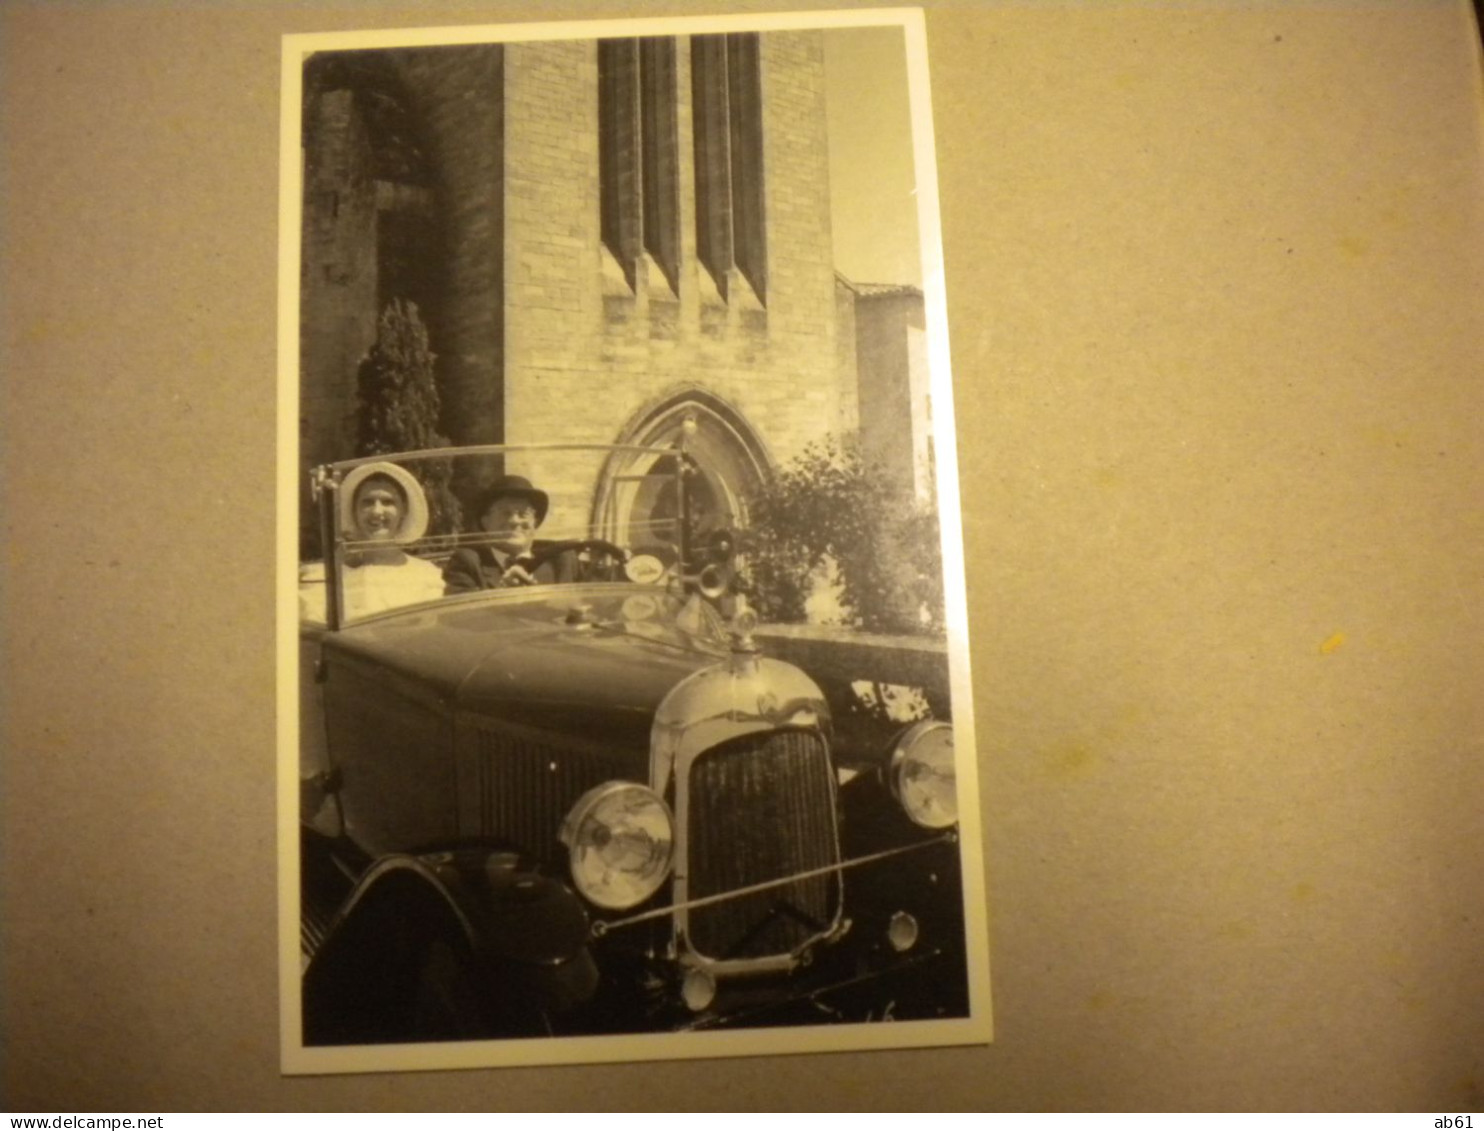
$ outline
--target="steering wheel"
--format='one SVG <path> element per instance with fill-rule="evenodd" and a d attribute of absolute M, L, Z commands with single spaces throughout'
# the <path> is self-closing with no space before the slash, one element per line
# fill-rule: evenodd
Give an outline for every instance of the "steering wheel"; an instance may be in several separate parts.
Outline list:
<path fill-rule="evenodd" d="M 569 552 L 576 554 L 587 553 L 592 554 L 592 560 L 579 564 L 578 576 L 573 580 L 618 580 L 627 555 L 623 549 L 608 541 L 600 539 L 581 539 L 552 542 L 525 558 L 521 563 L 528 572 L 533 573 L 543 565 Z"/>

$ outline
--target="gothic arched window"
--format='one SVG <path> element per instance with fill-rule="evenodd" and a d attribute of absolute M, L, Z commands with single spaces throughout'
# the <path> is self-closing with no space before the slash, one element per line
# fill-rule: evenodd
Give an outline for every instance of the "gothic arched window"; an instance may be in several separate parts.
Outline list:
<path fill-rule="evenodd" d="M 696 538 L 713 530 L 746 527 L 749 503 L 768 476 L 772 461 L 761 439 L 743 415 L 720 398 L 701 390 L 687 390 L 641 411 L 621 432 L 617 444 L 678 449 L 682 443 L 696 470 L 688 484 L 689 532 Z M 610 538 L 636 549 L 661 551 L 679 545 L 680 507 L 675 485 L 676 456 L 629 453 L 614 457 L 603 470 L 592 520 Z"/>

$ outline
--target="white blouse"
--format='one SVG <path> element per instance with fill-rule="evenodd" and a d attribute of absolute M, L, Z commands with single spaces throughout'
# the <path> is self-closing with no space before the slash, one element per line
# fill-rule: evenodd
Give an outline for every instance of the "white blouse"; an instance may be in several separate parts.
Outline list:
<path fill-rule="evenodd" d="M 445 586 L 441 569 L 432 562 L 409 555 L 394 563 L 374 563 L 348 567 L 342 572 L 346 614 L 349 619 L 356 619 L 406 605 L 439 599 L 445 594 Z M 300 598 L 300 619 L 321 623 L 326 621 L 323 568 L 310 569 L 314 576 L 301 573 Z"/>

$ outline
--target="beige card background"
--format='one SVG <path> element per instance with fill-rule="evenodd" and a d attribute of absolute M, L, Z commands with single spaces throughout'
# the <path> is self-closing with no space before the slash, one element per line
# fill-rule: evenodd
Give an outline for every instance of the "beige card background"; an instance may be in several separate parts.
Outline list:
<path fill-rule="evenodd" d="M 273 580 L 279 36 L 295 30 L 696 12 L 698 5 L 244 3 L 5 4 L 3 20 L 6 584 L 3 947 L 4 1105 L 13 1110 L 728 1107 L 1484 1109 L 1484 340 L 1484 159 L 1477 33 L 1463 2 L 1365 6 L 943 5 L 927 11 L 962 475 L 994 967 L 996 1042 L 991 1048 L 298 1080 L 278 1076 L 275 928 Z"/>

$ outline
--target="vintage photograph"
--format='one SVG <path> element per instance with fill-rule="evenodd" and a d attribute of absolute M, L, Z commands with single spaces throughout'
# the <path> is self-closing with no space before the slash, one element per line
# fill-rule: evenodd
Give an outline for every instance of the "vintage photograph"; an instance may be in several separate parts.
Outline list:
<path fill-rule="evenodd" d="M 284 41 L 280 474 L 280 812 L 283 1065 L 288 1073 L 543 1063 L 971 1043 L 990 1039 L 989 988 L 949 374 L 925 44 L 920 13 L 871 10 L 783 17 L 527 25 L 291 36 Z"/>

